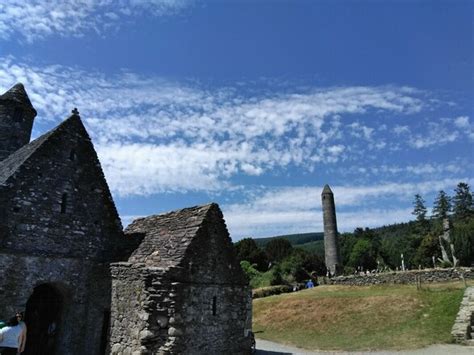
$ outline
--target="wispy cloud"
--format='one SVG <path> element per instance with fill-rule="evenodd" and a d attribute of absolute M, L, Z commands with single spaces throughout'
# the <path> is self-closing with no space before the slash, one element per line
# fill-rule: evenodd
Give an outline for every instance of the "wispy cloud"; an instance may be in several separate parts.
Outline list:
<path fill-rule="evenodd" d="M 146 78 L 126 71 L 113 76 L 58 65 L 36 66 L 18 62 L 12 57 L 2 57 L 0 61 L 0 87 L 6 88 L 19 81 L 25 84 L 33 103 L 39 112 L 37 121 L 40 127 L 49 127 L 63 119 L 74 106 L 78 107 L 94 141 L 107 177 L 113 191 L 120 196 L 149 194 L 174 191 L 215 191 L 232 188 L 232 178 L 238 175 L 257 176 L 294 166 L 311 172 L 317 167 L 353 159 L 363 159 L 368 139 L 374 139 L 374 135 L 391 129 L 376 129 L 358 122 L 358 116 L 369 115 L 380 120 L 387 115 L 408 116 L 419 112 L 425 108 L 425 93 L 412 88 L 400 87 L 337 87 L 274 91 L 262 90 L 250 95 L 231 86 L 210 89 L 195 84 L 175 83 L 154 77 Z M 384 141 L 376 141 L 379 149 L 385 149 Z"/>
<path fill-rule="evenodd" d="M 102 35 L 111 30 L 119 27 L 120 23 L 125 20 L 140 16 L 162 16 L 177 13 L 190 4 L 193 0 L 46 0 L 5 0 L 0 3 L 0 38 L 7 39 L 15 35 L 21 35 L 26 41 L 30 42 L 53 35 L 65 37 L 80 37 L 91 32 Z"/>

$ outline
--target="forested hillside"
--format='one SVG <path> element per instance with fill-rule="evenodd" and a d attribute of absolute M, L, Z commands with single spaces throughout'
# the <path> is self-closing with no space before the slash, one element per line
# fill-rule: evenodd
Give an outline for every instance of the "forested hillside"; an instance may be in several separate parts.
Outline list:
<path fill-rule="evenodd" d="M 452 266 L 453 257 L 450 244 L 453 244 L 455 258 L 458 266 L 471 266 L 474 262 L 474 208 L 469 185 L 460 182 L 455 189 L 455 195 L 451 198 L 444 191 L 440 191 L 435 201 L 431 215 L 427 216 L 428 212 L 423 199 L 420 195 L 415 195 L 413 213 L 415 220 L 405 223 L 395 224 L 372 229 L 360 227 L 355 229 L 353 233 L 344 233 L 339 236 L 341 255 L 345 273 L 352 273 L 357 270 L 393 270 L 402 268 L 402 254 L 404 267 L 410 269 Z M 287 235 L 259 239 L 245 238 L 235 244 L 237 254 L 254 287 L 272 284 L 301 282 L 317 275 L 325 275 L 323 233 L 307 233 L 303 234 Z M 452 242 L 440 241 L 440 237 L 445 231 L 447 225 L 443 229 L 443 221 L 449 221 L 449 233 Z M 446 252 L 443 259 L 441 244 Z"/>

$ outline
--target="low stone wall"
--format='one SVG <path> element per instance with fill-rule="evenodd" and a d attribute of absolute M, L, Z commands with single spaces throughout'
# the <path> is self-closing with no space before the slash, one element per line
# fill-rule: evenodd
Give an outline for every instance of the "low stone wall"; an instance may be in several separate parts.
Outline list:
<path fill-rule="evenodd" d="M 474 279 L 474 269 L 470 268 L 461 268 L 451 269 L 436 269 L 416 270 L 392 272 L 387 272 L 374 274 L 360 275 L 339 276 L 327 280 L 327 284 L 340 285 L 348 285 L 359 286 L 383 284 L 416 284 L 417 282 L 426 283 L 442 282 L 466 279 Z"/>
<path fill-rule="evenodd" d="M 463 298 L 461 302 L 460 309 L 456 318 L 455 323 L 452 329 L 452 335 L 454 339 L 457 343 L 465 344 L 474 345 L 474 341 L 472 338 L 472 333 L 474 330 L 472 324 L 474 320 L 474 287 L 468 287 L 465 292 Z"/>

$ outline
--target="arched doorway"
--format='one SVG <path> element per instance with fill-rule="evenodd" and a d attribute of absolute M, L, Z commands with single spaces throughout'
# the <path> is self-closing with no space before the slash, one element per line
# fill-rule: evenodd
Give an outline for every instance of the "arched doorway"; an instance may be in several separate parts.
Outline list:
<path fill-rule="evenodd" d="M 25 320 L 27 327 L 27 340 L 24 354 L 31 355 L 50 355 L 55 354 L 56 338 L 58 328 L 61 318 L 61 314 L 63 306 L 63 298 L 58 290 L 52 284 L 42 284 L 34 288 L 33 293 L 28 300 L 26 305 Z"/>

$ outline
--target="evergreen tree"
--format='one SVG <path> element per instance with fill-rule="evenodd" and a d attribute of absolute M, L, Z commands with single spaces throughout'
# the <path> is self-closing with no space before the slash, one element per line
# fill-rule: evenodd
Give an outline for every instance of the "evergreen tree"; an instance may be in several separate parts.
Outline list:
<path fill-rule="evenodd" d="M 265 252 L 267 256 L 269 261 L 274 262 L 280 262 L 286 257 L 290 255 L 293 249 L 292 244 L 287 240 L 282 238 L 273 239 L 265 245 Z"/>
<path fill-rule="evenodd" d="M 449 212 L 451 212 L 452 208 L 451 201 L 450 197 L 442 190 L 440 190 L 434 202 L 434 204 L 432 212 L 433 217 L 443 219 L 447 217 Z"/>
<path fill-rule="evenodd" d="M 461 181 L 457 186 L 455 190 L 455 195 L 453 199 L 454 208 L 455 216 L 460 219 L 463 219 L 472 215 L 474 210 L 473 205 L 473 200 L 469 185 Z"/>
<path fill-rule="evenodd" d="M 413 203 L 414 207 L 412 214 L 416 216 L 417 221 L 422 222 L 426 220 L 427 209 L 425 205 L 425 201 L 424 200 L 420 194 L 415 194 L 415 199 Z"/>

